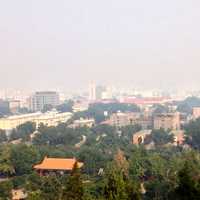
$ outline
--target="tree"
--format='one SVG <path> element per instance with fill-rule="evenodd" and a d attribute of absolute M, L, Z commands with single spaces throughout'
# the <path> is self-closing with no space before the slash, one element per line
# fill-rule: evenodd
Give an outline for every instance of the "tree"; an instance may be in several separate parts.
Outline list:
<path fill-rule="evenodd" d="M 0 199 L 4 200 L 12 198 L 11 197 L 11 191 L 13 188 L 12 182 L 10 181 L 3 181 L 5 182 L 0 182 Z"/>
<path fill-rule="evenodd" d="M 53 108 L 54 107 L 50 104 L 45 104 L 42 110 L 43 113 L 48 112 L 46 111 L 51 111 Z"/>
<path fill-rule="evenodd" d="M 60 200 L 62 195 L 62 185 L 60 181 L 57 176 L 53 175 L 46 177 L 43 178 L 42 185 L 40 189 L 41 191 L 41 195 L 39 192 L 39 195 L 43 198 L 41 199 L 56 200 Z"/>
<path fill-rule="evenodd" d="M 0 129 L 0 143 L 6 142 L 8 139 L 6 135 L 6 134 L 5 130 Z"/>
<path fill-rule="evenodd" d="M 185 125 L 186 139 L 186 143 L 187 143 L 193 147 L 199 149 L 200 149 L 200 118 L 195 121 L 190 122 L 186 127 Z"/>
<path fill-rule="evenodd" d="M 27 146 L 23 144 L 19 144 L 21 145 L 12 146 L 11 148 L 10 159 L 12 164 L 15 168 L 15 171 L 17 175 L 21 175 L 28 174 L 32 172 L 32 168 L 34 164 L 38 162 L 40 158 L 38 152 L 36 148 L 32 146 Z"/>
<path fill-rule="evenodd" d="M 168 132 L 163 129 L 158 129 L 160 130 L 152 130 L 151 134 L 146 137 L 145 139 L 145 143 L 147 143 L 147 144 L 151 142 L 155 142 L 153 143 L 157 146 L 161 146 L 169 143 L 173 143 L 174 139 L 174 138 L 173 134 L 169 134 L 169 132 Z"/>
<path fill-rule="evenodd" d="M 34 192 L 30 192 L 28 195 L 27 200 L 45 200 L 42 196 L 42 195 L 41 191 L 32 191 Z"/>
<path fill-rule="evenodd" d="M 65 200 L 83 200 L 84 198 L 84 191 L 83 184 L 81 176 L 80 169 L 79 170 L 78 165 L 77 161 L 74 165 L 73 169 L 70 176 L 69 177 L 64 190 L 62 199 Z"/>
<path fill-rule="evenodd" d="M 183 168 L 182 169 L 179 173 L 179 184 L 177 188 L 175 190 L 173 194 L 173 195 L 177 200 L 181 199 L 182 200 L 187 200 L 192 199 L 199 200 L 200 198 L 200 184 L 199 171 L 197 176 L 196 172 L 195 174 L 193 173 L 197 171 L 196 170 L 189 161 L 186 161 Z"/>
<path fill-rule="evenodd" d="M 4 175 L 5 176 L 10 176 L 14 174 L 15 172 L 14 166 L 11 160 L 11 153 L 10 146 L 1 146 L 0 153 L 0 173 Z"/>
<path fill-rule="evenodd" d="M 160 104 L 157 104 L 153 106 L 153 115 L 164 113 L 170 112 L 169 111 L 168 107 Z"/>
<path fill-rule="evenodd" d="M 11 140 L 21 139 L 26 141 L 30 139 L 30 135 L 36 130 L 36 124 L 32 122 L 27 122 L 25 123 L 20 125 L 15 129 L 11 132 L 10 139 Z"/>
<path fill-rule="evenodd" d="M 2 117 L 6 115 L 9 115 L 11 113 L 9 107 L 9 102 L 7 101 L 3 101 L 5 100 L 0 99 L 0 117 Z"/>
<path fill-rule="evenodd" d="M 124 155 L 123 150 L 122 152 L 119 148 L 117 152 L 118 153 L 114 156 L 114 160 L 117 167 L 123 174 L 125 176 L 128 178 L 129 176 L 129 164 Z"/>
<path fill-rule="evenodd" d="M 66 102 L 62 104 L 57 106 L 56 109 L 60 112 L 73 112 L 73 108 L 74 102 L 71 100 L 67 101 Z"/>
<path fill-rule="evenodd" d="M 200 98 L 192 96 L 193 97 L 189 97 L 187 98 L 183 101 L 178 104 L 178 106 L 177 111 L 182 112 L 189 114 L 193 113 L 192 112 L 193 107 L 199 107 L 200 105 Z"/>
<path fill-rule="evenodd" d="M 104 195 L 103 195 L 106 200 L 127 200 L 128 196 L 126 190 L 126 184 L 123 178 L 123 174 L 117 168 L 113 167 L 111 167 L 107 173 L 106 176 L 106 182 L 104 190 Z"/>
<path fill-rule="evenodd" d="M 130 180 L 129 178 L 126 182 L 126 186 L 127 200 L 139 200 L 143 199 L 141 197 L 141 189 L 139 184 Z"/>

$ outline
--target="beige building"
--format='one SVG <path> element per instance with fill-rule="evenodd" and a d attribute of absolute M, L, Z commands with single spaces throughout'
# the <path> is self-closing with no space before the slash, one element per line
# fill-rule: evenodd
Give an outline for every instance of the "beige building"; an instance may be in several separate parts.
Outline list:
<path fill-rule="evenodd" d="M 107 124 L 111 126 L 124 127 L 122 126 L 133 125 L 140 125 L 143 129 L 147 129 L 152 127 L 152 118 L 151 116 L 147 116 L 140 113 L 136 113 L 132 112 L 124 113 L 119 112 L 111 115 L 109 119 L 104 122 L 103 123 L 103 124 Z"/>
<path fill-rule="evenodd" d="M 169 134 L 173 134 L 174 138 L 174 144 L 175 146 L 182 145 L 184 144 L 185 138 L 185 134 L 183 130 L 177 130 L 173 131 Z"/>
<path fill-rule="evenodd" d="M 9 102 L 9 106 L 10 110 L 12 113 L 16 113 L 20 107 L 21 102 L 18 100 L 10 100 Z"/>
<path fill-rule="evenodd" d="M 86 119 L 80 118 L 82 119 L 76 120 L 72 123 L 74 124 L 72 124 L 68 127 L 74 128 L 83 127 L 87 127 L 91 128 L 93 125 L 94 127 L 95 121 L 93 118 Z"/>
<path fill-rule="evenodd" d="M 28 195 L 24 189 L 19 189 L 15 190 L 12 190 L 11 194 L 12 192 L 12 200 L 22 200 L 26 199 Z"/>
<path fill-rule="evenodd" d="M 74 113 L 79 112 L 86 111 L 88 109 L 89 105 L 88 103 L 75 103 L 73 107 L 73 112 L 76 112 Z"/>
<path fill-rule="evenodd" d="M 0 121 L 0 129 L 7 130 L 11 130 L 15 128 L 20 125 L 30 121 L 31 122 L 35 122 L 37 126 L 42 123 L 45 125 L 50 126 L 55 126 L 59 124 L 60 123 L 64 123 L 73 116 L 71 115 L 73 114 L 68 112 L 64 113 L 52 112 L 54 111 L 51 112 L 43 113 L 40 112 L 28 114 L 11 116 L 6 118 L 1 118 Z"/>
<path fill-rule="evenodd" d="M 200 107 L 194 107 L 193 110 L 193 118 L 196 119 L 200 117 Z"/>
<path fill-rule="evenodd" d="M 159 114 L 154 117 L 154 129 L 161 129 L 161 128 L 166 130 L 170 129 L 175 130 L 179 130 L 181 128 L 180 125 L 181 124 L 180 121 L 180 113 L 177 112 L 175 113 Z"/>
<path fill-rule="evenodd" d="M 136 124 L 138 119 L 139 119 L 140 115 L 140 113 L 134 113 L 130 112 L 126 113 L 119 112 L 117 113 L 112 114 L 108 120 L 104 122 L 103 123 L 103 124 L 107 124 L 113 126 L 121 127 L 129 125 L 132 125 Z"/>
<path fill-rule="evenodd" d="M 142 144 L 143 144 L 146 137 L 151 134 L 152 131 L 150 130 L 142 130 L 134 134 L 133 135 L 133 144 L 137 145 Z"/>

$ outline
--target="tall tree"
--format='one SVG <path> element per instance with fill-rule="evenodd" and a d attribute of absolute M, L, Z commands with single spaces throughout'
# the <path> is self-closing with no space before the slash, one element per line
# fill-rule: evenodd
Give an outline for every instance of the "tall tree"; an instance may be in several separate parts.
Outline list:
<path fill-rule="evenodd" d="M 127 196 L 126 190 L 126 186 L 125 182 L 123 178 L 123 174 L 117 168 L 113 167 L 108 171 L 106 178 L 106 182 L 104 190 L 104 198 L 107 200 L 127 200 L 128 194 Z"/>
<path fill-rule="evenodd" d="M 1 146 L 0 153 L 0 173 L 7 176 L 13 175 L 15 172 L 14 166 L 12 162 L 11 161 L 11 151 L 9 146 L 5 147 L 6 146 Z"/>
<path fill-rule="evenodd" d="M 182 200 L 199 200 L 200 198 L 200 183 L 199 170 L 198 173 L 193 173 L 198 171 L 197 168 L 193 166 L 190 162 L 191 161 L 186 161 L 182 170 L 180 170 L 179 175 L 179 184 L 175 191 L 173 195 L 177 200 L 181 199 Z"/>
<path fill-rule="evenodd" d="M 62 199 L 65 200 L 83 200 L 84 198 L 84 191 L 83 184 L 79 167 L 77 161 L 74 166 L 70 176 L 69 177 L 67 181 L 66 186 L 63 192 L 63 196 Z"/>
<path fill-rule="evenodd" d="M 127 178 L 129 175 L 129 164 L 124 155 L 123 150 L 122 152 L 119 148 L 117 152 L 117 153 L 114 157 L 114 158 L 116 165 L 121 172 L 122 170 L 123 176 L 124 174 Z"/>
<path fill-rule="evenodd" d="M 7 140 L 7 138 L 5 130 L 0 129 L 0 143 L 6 142 Z"/>

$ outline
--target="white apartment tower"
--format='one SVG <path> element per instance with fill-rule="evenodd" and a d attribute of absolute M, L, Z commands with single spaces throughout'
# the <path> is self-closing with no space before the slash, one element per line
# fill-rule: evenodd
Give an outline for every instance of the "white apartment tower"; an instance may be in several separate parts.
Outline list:
<path fill-rule="evenodd" d="M 33 111 L 41 111 L 43 110 L 45 105 L 51 105 L 53 107 L 57 107 L 55 106 L 59 105 L 59 94 L 57 92 L 51 91 L 44 91 L 42 92 L 37 92 L 31 97 L 30 102 L 30 109 Z"/>

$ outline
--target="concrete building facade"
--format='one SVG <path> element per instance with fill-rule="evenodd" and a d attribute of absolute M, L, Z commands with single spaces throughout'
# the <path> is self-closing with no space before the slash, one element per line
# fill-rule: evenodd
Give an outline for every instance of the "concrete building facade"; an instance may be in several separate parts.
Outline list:
<path fill-rule="evenodd" d="M 72 113 L 66 112 L 67 113 L 50 112 L 44 113 L 38 112 L 36 113 L 26 114 L 22 115 L 18 115 L 12 116 L 5 118 L 1 118 L 0 121 L 0 129 L 2 129 L 8 131 L 9 131 L 17 127 L 18 126 L 27 122 L 32 122 L 36 123 L 36 126 L 39 126 L 41 123 L 47 126 L 56 126 L 60 123 L 64 123 L 69 119 L 72 117 Z"/>
<path fill-rule="evenodd" d="M 166 130 L 170 129 L 175 130 L 179 130 L 181 128 L 180 117 L 180 113 L 178 112 L 174 113 L 160 114 L 159 114 L 154 117 L 154 129 L 162 129 Z"/>
<path fill-rule="evenodd" d="M 36 92 L 30 99 L 30 110 L 35 111 L 42 111 L 44 109 L 45 105 L 49 105 L 53 107 L 53 108 L 57 106 L 58 104 L 59 106 L 59 94 L 57 92 L 51 91 L 44 91 L 42 92 Z"/>

